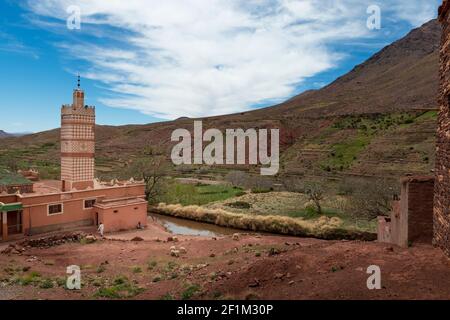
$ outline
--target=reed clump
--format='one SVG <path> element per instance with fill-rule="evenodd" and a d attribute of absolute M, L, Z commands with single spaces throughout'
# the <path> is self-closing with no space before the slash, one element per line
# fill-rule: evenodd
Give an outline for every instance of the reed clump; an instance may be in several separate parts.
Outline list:
<path fill-rule="evenodd" d="M 160 214 L 202 222 L 232 228 L 257 232 L 264 232 L 305 237 L 311 237 L 329 240 L 358 240 L 371 241 L 376 240 L 376 234 L 348 228 L 344 228 L 342 220 L 336 217 L 331 217 L 322 216 L 313 220 L 305 220 L 301 218 L 293 218 L 284 216 L 262 215 L 233 213 L 222 209 L 212 209 L 194 205 L 184 206 L 177 204 L 169 204 L 161 203 L 153 210 Z"/>

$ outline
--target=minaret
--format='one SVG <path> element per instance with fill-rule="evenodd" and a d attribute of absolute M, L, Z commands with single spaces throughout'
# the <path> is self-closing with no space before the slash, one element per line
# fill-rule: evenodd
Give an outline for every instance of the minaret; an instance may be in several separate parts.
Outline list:
<path fill-rule="evenodd" d="M 73 92 L 73 101 L 72 105 L 63 105 L 61 109 L 61 178 L 63 191 L 82 190 L 89 188 L 93 188 L 94 184 L 95 150 L 95 107 L 84 106 L 84 92 L 81 88 L 80 83 L 80 76 L 78 76 L 77 88 Z"/>

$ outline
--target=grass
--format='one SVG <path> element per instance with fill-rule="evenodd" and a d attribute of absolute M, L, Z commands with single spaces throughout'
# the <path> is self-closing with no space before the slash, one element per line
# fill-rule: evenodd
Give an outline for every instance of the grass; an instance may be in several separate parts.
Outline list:
<path fill-rule="evenodd" d="M 156 262 L 158 261 L 151 260 L 149 261 L 148 261 L 147 265 L 147 269 L 150 270 L 151 270 L 155 269 L 158 263 Z"/>
<path fill-rule="evenodd" d="M 102 264 L 97 268 L 96 272 L 99 273 L 104 273 L 102 272 L 106 271 L 106 267 Z"/>
<path fill-rule="evenodd" d="M 41 275 L 37 272 L 31 272 L 31 273 L 21 276 L 17 277 L 15 280 L 15 282 L 23 286 L 34 285 L 39 285 L 41 282 Z"/>
<path fill-rule="evenodd" d="M 42 280 L 39 286 L 40 288 L 45 289 L 50 289 L 54 287 L 54 284 L 52 280 L 50 279 L 46 279 Z"/>
<path fill-rule="evenodd" d="M 160 300 L 169 301 L 174 300 L 174 296 L 172 294 L 168 293 L 164 295 L 160 298 Z"/>
<path fill-rule="evenodd" d="M 252 205 L 247 202 L 241 201 L 236 201 L 236 202 L 229 203 L 226 205 L 233 208 L 244 209 L 250 209 Z"/>
<path fill-rule="evenodd" d="M 358 230 L 371 232 L 370 231 L 376 230 L 376 220 L 369 221 L 365 220 L 360 220 L 356 221 L 353 217 L 346 213 L 331 209 L 326 208 L 322 209 L 322 213 L 319 215 L 315 208 L 307 207 L 307 208 L 295 211 L 291 211 L 286 213 L 287 216 L 294 218 L 302 218 L 306 220 L 311 220 L 316 219 L 320 216 L 324 216 L 330 218 L 334 217 L 339 218 L 342 222 L 342 227 L 347 228 L 357 228 Z"/>
<path fill-rule="evenodd" d="M 242 194 L 243 190 L 239 188 L 235 188 L 230 186 L 220 185 L 197 185 L 183 184 L 175 182 L 171 182 L 168 187 L 166 194 L 162 197 L 161 202 L 173 204 L 190 205 L 202 205 L 217 201 L 220 201 L 235 197 Z"/>
<path fill-rule="evenodd" d="M 136 274 L 141 273 L 142 273 L 142 268 L 139 266 L 133 266 L 132 268 L 132 272 Z"/>
<path fill-rule="evenodd" d="M 186 289 L 182 292 L 181 297 L 182 300 L 188 300 L 192 298 L 200 289 L 200 286 L 195 284 L 189 284 L 191 285 L 187 285 Z"/>
<path fill-rule="evenodd" d="M 330 157 L 321 163 L 322 168 L 327 171 L 333 171 L 337 170 L 341 171 L 349 168 L 356 159 L 359 154 L 368 146 L 371 140 L 371 136 L 363 133 L 359 133 L 356 137 L 349 138 L 346 140 L 336 144 L 332 145 L 331 149 L 332 151 Z"/>
<path fill-rule="evenodd" d="M 327 133 L 336 132 L 342 130 L 351 130 L 351 135 L 345 139 L 341 139 L 337 142 L 330 145 L 331 154 L 328 158 L 320 162 L 321 168 L 326 171 L 342 171 L 350 168 L 361 152 L 370 144 L 372 139 L 382 132 L 397 128 L 407 127 L 417 122 L 421 122 L 436 119 L 437 115 L 437 111 L 429 111 L 421 113 L 404 113 L 382 114 L 377 114 L 361 116 L 359 115 L 346 116 L 338 119 Z"/>
<path fill-rule="evenodd" d="M 40 145 L 29 146 L 25 148 L 13 148 L 0 150 L 0 167 L 7 167 L 12 158 L 17 160 L 15 164 L 20 169 L 28 169 L 32 167 L 36 168 L 40 173 L 41 179 L 57 179 L 60 173 L 60 167 L 59 162 L 56 157 L 49 157 L 49 154 L 56 154 L 59 146 L 55 143 L 44 143 Z"/>
<path fill-rule="evenodd" d="M 144 289 L 137 286 L 135 284 L 128 280 L 128 278 L 123 276 L 119 276 L 113 280 L 113 285 L 105 287 L 100 287 L 94 295 L 95 298 L 120 299 L 127 298 L 132 298 L 141 293 Z"/>
<path fill-rule="evenodd" d="M 372 240 L 376 240 L 376 234 L 359 230 L 353 227 L 345 226 L 343 222 L 340 218 L 323 216 L 313 220 L 309 220 L 284 216 L 266 215 L 254 215 L 238 213 L 234 213 L 221 209 L 214 209 L 196 206 L 167 205 L 161 202 L 156 209 L 159 213 L 182 218 L 218 225 L 224 227 L 229 227 L 238 229 L 291 235 L 295 236 L 312 237 L 324 239 Z"/>

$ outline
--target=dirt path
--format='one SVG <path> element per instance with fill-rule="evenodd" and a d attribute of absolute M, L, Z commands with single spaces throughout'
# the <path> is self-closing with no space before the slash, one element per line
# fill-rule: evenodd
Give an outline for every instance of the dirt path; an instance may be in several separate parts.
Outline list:
<path fill-rule="evenodd" d="M 178 242 L 166 242 L 165 231 L 153 226 L 160 231 L 159 239 L 134 242 L 119 240 L 105 240 L 90 244 L 71 243 L 45 249 L 29 248 L 21 255 L 0 255 L 0 299 L 88 299 L 99 298 L 166 299 L 226 299 L 230 298 L 255 299 L 450 299 L 450 263 L 439 250 L 426 245 L 403 249 L 383 244 L 346 241 L 329 241 L 265 235 L 241 235 L 237 241 L 230 236 L 220 238 L 180 237 Z M 81 291 L 72 291 L 62 288 L 68 265 L 81 266 L 83 287 Z M 366 286 L 366 268 L 371 265 L 377 265 L 381 267 L 383 289 L 369 291 Z M 171 246 L 187 250 L 179 257 L 171 257 Z M 33 271 L 38 276 L 29 283 L 25 280 Z M 51 281 L 53 288 L 45 289 Z"/>

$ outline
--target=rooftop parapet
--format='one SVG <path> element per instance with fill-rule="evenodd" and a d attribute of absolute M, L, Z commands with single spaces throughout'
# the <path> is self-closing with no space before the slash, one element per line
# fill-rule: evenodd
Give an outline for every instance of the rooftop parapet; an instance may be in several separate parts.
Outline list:
<path fill-rule="evenodd" d="M 71 105 L 69 105 L 65 104 L 67 105 L 62 105 L 61 109 L 61 113 L 62 115 L 69 114 L 74 114 L 91 115 L 95 115 L 95 106 L 86 106 L 82 108 L 78 109 L 75 108 Z"/>

